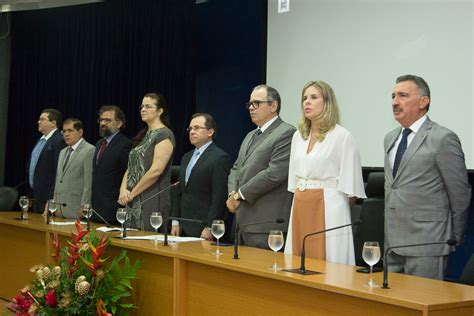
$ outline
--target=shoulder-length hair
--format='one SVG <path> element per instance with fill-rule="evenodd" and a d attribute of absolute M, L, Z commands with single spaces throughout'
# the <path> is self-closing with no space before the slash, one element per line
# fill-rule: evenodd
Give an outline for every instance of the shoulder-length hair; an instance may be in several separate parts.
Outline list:
<path fill-rule="evenodd" d="M 309 81 L 303 88 L 301 98 L 302 118 L 298 124 L 298 128 L 304 140 L 308 138 L 311 131 L 311 121 L 304 116 L 303 105 L 304 94 L 307 89 L 312 86 L 318 89 L 322 95 L 324 101 L 323 110 L 317 119 L 317 123 L 319 127 L 319 134 L 318 141 L 324 140 L 326 134 L 334 128 L 340 121 L 339 110 L 335 94 L 330 85 L 323 81 Z"/>

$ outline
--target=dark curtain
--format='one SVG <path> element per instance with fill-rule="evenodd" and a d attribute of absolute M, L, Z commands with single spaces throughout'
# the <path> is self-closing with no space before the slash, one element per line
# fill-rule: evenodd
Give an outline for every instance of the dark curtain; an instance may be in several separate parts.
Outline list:
<path fill-rule="evenodd" d="M 101 105 L 114 104 L 123 108 L 127 116 L 125 133 L 132 138 L 143 126 L 138 109 L 144 94 L 148 92 L 160 92 L 166 97 L 170 111 L 172 128 L 177 140 L 174 163 L 179 163 L 181 156 L 188 148 L 186 128 L 188 119 L 195 110 L 195 61 L 193 29 L 191 25 L 194 0 L 115 0 L 102 3 L 43 10 L 19 12 L 13 14 L 11 36 L 11 68 L 6 159 L 6 184 L 15 185 L 25 179 L 26 166 L 30 152 L 40 135 L 37 131 L 37 120 L 42 109 L 51 107 L 59 109 L 63 114 L 63 118 L 76 117 L 85 123 L 85 139 L 94 144 L 98 138 L 97 111 Z"/>

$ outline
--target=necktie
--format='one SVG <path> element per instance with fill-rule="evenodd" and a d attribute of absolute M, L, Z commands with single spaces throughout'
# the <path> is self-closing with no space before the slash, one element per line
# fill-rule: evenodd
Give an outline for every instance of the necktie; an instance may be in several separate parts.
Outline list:
<path fill-rule="evenodd" d="M 402 138 L 399 144 L 396 154 L 394 162 L 393 170 L 392 175 L 393 173 L 393 177 L 395 177 L 401 161 L 403 155 L 407 148 L 407 140 L 408 136 L 412 131 L 408 128 L 403 130 L 402 134 Z"/>
<path fill-rule="evenodd" d="M 31 157 L 29 169 L 29 183 L 31 188 L 33 188 L 34 183 L 33 182 L 34 174 L 37 163 L 39 159 L 39 157 L 46 142 L 46 138 L 41 138 L 37 143 L 34 148 L 32 152 Z"/>
<path fill-rule="evenodd" d="M 197 150 L 195 150 L 193 155 L 186 169 L 185 178 L 185 182 L 187 183 L 191 172 L 200 155 L 200 152 Z"/>
<path fill-rule="evenodd" d="M 247 154 L 249 153 L 251 148 L 252 148 L 258 143 L 258 139 L 262 132 L 260 128 L 258 128 L 256 132 L 253 134 L 246 152 Z"/>
<path fill-rule="evenodd" d="M 104 153 L 107 146 L 107 141 L 108 140 L 104 139 L 99 150 L 96 162 L 96 164 L 98 164 L 100 160 L 101 161 L 103 154 Z"/>
<path fill-rule="evenodd" d="M 67 165 L 73 150 L 72 147 L 68 147 L 66 155 L 63 166 L 63 171 L 64 171 Z"/>

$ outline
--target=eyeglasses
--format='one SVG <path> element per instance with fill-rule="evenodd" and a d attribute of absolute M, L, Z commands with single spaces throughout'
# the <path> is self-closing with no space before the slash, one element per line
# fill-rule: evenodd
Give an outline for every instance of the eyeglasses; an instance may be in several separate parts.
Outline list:
<path fill-rule="evenodd" d="M 261 103 L 271 103 L 274 101 L 262 100 L 254 100 L 252 101 L 246 102 L 246 108 L 249 109 L 250 109 L 251 105 L 254 109 L 258 109 L 259 108 Z"/>
<path fill-rule="evenodd" d="M 149 109 L 153 108 L 157 108 L 157 106 L 153 104 L 142 104 L 139 106 L 139 110 L 142 110 L 144 108 Z"/>
<path fill-rule="evenodd" d="M 113 120 L 108 118 L 100 118 L 96 121 L 100 124 L 101 122 L 105 122 L 107 124 L 111 123 Z"/>
<path fill-rule="evenodd" d="M 189 132 L 194 131 L 192 130 L 198 131 L 202 129 L 204 129 L 208 130 L 210 129 L 205 127 L 199 126 L 191 126 L 186 129 L 188 133 Z"/>

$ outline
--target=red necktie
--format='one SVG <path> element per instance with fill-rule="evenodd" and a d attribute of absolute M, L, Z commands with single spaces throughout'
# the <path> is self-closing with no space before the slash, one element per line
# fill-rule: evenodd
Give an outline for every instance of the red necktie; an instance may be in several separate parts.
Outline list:
<path fill-rule="evenodd" d="M 101 147 L 100 147 L 97 159 L 97 163 L 99 163 L 99 161 L 101 161 L 103 154 L 107 146 L 107 141 L 105 138 L 101 144 Z"/>

